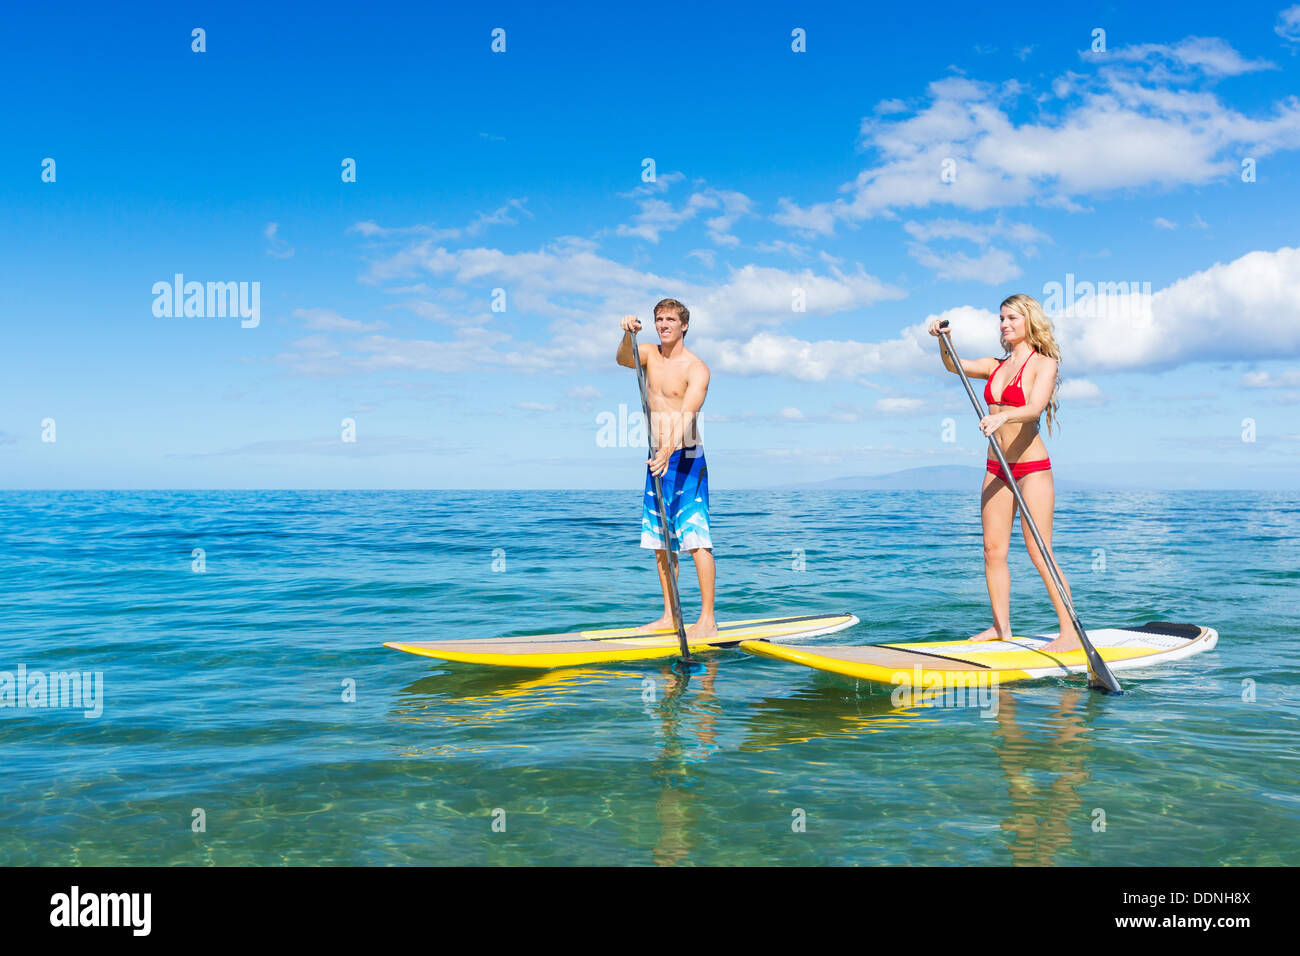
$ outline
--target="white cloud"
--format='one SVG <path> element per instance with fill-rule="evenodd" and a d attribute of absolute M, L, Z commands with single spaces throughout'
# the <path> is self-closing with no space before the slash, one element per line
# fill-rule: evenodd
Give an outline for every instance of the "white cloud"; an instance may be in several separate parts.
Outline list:
<path fill-rule="evenodd" d="M 696 217 L 700 210 L 717 208 L 717 201 L 701 193 L 693 193 L 680 209 L 667 200 L 655 198 L 648 198 L 639 200 L 640 210 L 632 225 L 619 225 L 615 231 L 618 236 L 641 238 L 653 243 L 658 243 L 661 232 L 674 231 L 686 222 Z"/>
<path fill-rule="evenodd" d="M 721 210 L 718 214 L 707 219 L 705 223 L 707 233 L 712 240 L 723 246 L 735 246 L 740 240 L 729 233 L 737 219 L 753 215 L 754 203 L 740 192 L 704 188 L 691 194 L 680 207 L 676 207 L 668 200 L 650 197 L 638 197 L 640 211 L 631 224 L 619 225 L 614 232 L 618 235 L 641 238 L 653 243 L 658 243 L 661 233 L 674 231 L 706 210 Z"/>
<path fill-rule="evenodd" d="M 1150 64 L 1148 76 L 1158 80 L 1169 80 L 1176 76 L 1175 71 L 1201 73 L 1210 77 L 1225 77 L 1278 68 L 1267 60 L 1247 60 L 1221 38 L 1190 36 L 1174 44 L 1138 44 L 1098 53 L 1081 51 L 1081 58 L 1099 63 L 1107 63 L 1113 60 Z"/>
<path fill-rule="evenodd" d="M 982 245 L 989 241 L 989 228 L 973 222 L 968 222 L 952 219 L 937 219 L 924 223 L 909 221 L 904 224 L 904 230 L 916 240 L 924 242 L 934 238 L 947 239 L 960 238 Z"/>
<path fill-rule="evenodd" d="M 421 264 L 433 273 L 448 274 L 460 282 L 480 283 L 487 279 L 509 284 L 517 307 L 572 319 L 575 309 L 571 303 L 557 305 L 555 300 L 573 296 L 588 297 L 596 306 L 581 310 L 592 317 L 617 312 L 616 303 L 652 303 L 667 293 L 686 302 L 692 313 L 692 332 L 705 331 L 711 336 L 730 335 L 756 324 L 778 324 L 802 317 L 792 311 L 793 291 L 802 288 L 809 315 L 828 315 L 902 297 L 902 292 L 859 269 L 851 273 L 836 268 L 820 274 L 806 268 L 796 272 L 752 265 L 732 270 L 722 284 L 703 286 L 640 272 L 589 252 L 568 253 L 554 250 L 509 254 L 490 249 L 474 249 L 452 252 L 439 248 L 424 251 Z"/>
<path fill-rule="evenodd" d="M 949 319 L 954 348 L 966 358 L 998 353 L 998 319 L 993 312 L 964 306 L 948 310 L 902 330 L 896 338 L 876 343 L 847 340 L 810 341 L 764 331 L 743 342 L 733 341 L 710 343 L 716 369 L 741 374 L 769 374 L 808 381 L 818 381 L 883 373 L 911 373 L 942 368 L 937 339 L 926 332 L 931 318 Z"/>
<path fill-rule="evenodd" d="M 759 242 L 754 248 L 759 252 L 787 256 L 796 261 L 803 261 L 807 259 L 810 251 L 808 247 L 802 245 L 781 240 Z"/>
<path fill-rule="evenodd" d="M 624 198 L 633 198 L 665 192 L 674 185 L 685 180 L 685 174 L 679 171 L 672 171 L 664 173 L 657 173 L 654 181 L 639 183 L 637 187 L 627 192 L 618 194 Z"/>
<path fill-rule="evenodd" d="M 1051 242 L 1050 237 L 1028 223 L 1011 222 L 999 217 L 995 222 L 988 223 L 942 218 L 924 222 L 910 221 L 904 224 L 905 231 L 918 241 L 909 245 L 909 254 L 920 263 L 934 270 L 939 278 L 958 281 L 971 280 L 997 284 L 1019 276 L 1022 272 L 1013 255 L 1006 250 L 988 247 L 993 240 L 1000 239 L 1019 244 L 1026 255 L 1037 255 L 1036 242 Z M 949 249 L 934 251 L 927 243 L 933 239 L 966 241 L 980 246 L 984 251 L 977 257 Z"/>
<path fill-rule="evenodd" d="M 278 236 L 278 223 L 271 222 L 264 229 L 264 236 L 268 242 L 267 254 L 273 257 L 283 259 L 291 258 L 294 254 L 294 249 L 283 239 Z"/>
<path fill-rule="evenodd" d="M 505 205 L 498 208 L 491 213 L 479 213 L 474 220 L 465 227 L 464 233 L 468 236 L 475 236 L 485 231 L 488 227 L 496 225 L 514 225 L 518 223 L 517 212 L 532 218 L 532 214 L 525 208 L 526 199 L 510 199 Z"/>
<path fill-rule="evenodd" d="M 1093 404 L 1099 402 L 1102 397 L 1101 389 L 1093 382 L 1087 379 L 1079 378 L 1072 378 L 1061 381 L 1058 397 L 1063 400 L 1077 401 L 1087 404 Z"/>
<path fill-rule="evenodd" d="M 493 225 L 515 225 L 518 221 L 517 214 L 522 214 L 532 218 L 532 214 L 525 208 L 526 199 L 520 198 L 510 200 L 490 213 L 478 213 L 472 221 L 463 227 L 439 227 L 429 224 L 418 224 L 402 227 L 384 227 L 372 220 L 353 223 L 347 231 L 367 238 L 380 239 L 398 239 L 421 238 L 433 242 L 439 242 L 477 236 Z"/>
<path fill-rule="evenodd" d="M 1173 230 L 1177 228 L 1177 225 L 1173 222 L 1162 217 L 1158 217 L 1153 220 L 1153 225 L 1159 228 L 1169 230 Z"/>
<path fill-rule="evenodd" d="M 274 361 L 287 367 L 293 374 L 309 376 L 337 374 L 340 368 L 346 367 L 346 360 L 339 348 L 330 341 L 327 335 L 322 334 L 305 337 L 291 342 L 289 347 L 292 351 L 280 354 L 274 357 Z"/>
<path fill-rule="evenodd" d="M 918 411 L 926 405 L 922 399 L 900 397 L 878 399 L 874 404 L 875 410 L 885 413 L 910 413 Z"/>
<path fill-rule="evenodd" d="M 940 279 L 956 281 L 977 281 L 989 284 L 999 284 L 1021 275 L 1021 270 L 1011 253 L 997 248 L 991 248 L 975 258 L 961 252 L 948 251 L 938 255 L 928 247 L 917 243 L 908 243 L 909 254 L 921 264 L 933 270 Z"/>
<path fill-rule="evenodd" d="M 1275 30 L 1276 34 L 1283 39 L 1294 42 L 1300 42 L 1300 3 L 1282 10 L 1279 14 Z"/>
<path fill-rule="evenodd" d="M 903 298 L 902 291 L 866 273 L 859 267 L 854 273 L 831 267 L 828 273 L 817 273 L 807 267 L 796 272 L 750 264 L 731 271 L 728 281 L 720 286 L 702 290 L 696 295 L 700 314 L 710 337 L 730 335 L 755 325 L 782 325 L 809 315 L 826 316 L 864 307 L 886 300 Z M 806 312 L 796 314 L 792 308 L 795 289 L 802 290 Z M 696 313 L 696 305 L 691 305 L 693 319 Z"/>
<path fill-rule="evenodd" d="M 334 375 L 346 370 L 369 372 L 387 370 L 416 370 L 452 373 L 494 366 L 517 371 L 538 371 L 552 367 L 552 361 L 539 351 L 519 346 L 509 335 L 488 329 L 459 329 L 451 340 L 422 340 L 373 335 L 353 343 L 353 353 L 328 371 Z"/>
<path fill-rule="evenodd" d="M 709 237 L 721 245 L 735 246 L 739 244 L 739 239 L 730 233 L 736 220 L 753 215 L 754 203 L 746 196 L 738 192 L 717 190 L 713 191 L 721 206 L 722 213 L 707 220 L 706 225 Z"/>
<path fill-rule="evenodd" d="M 386 323 L 380 322 L 369 323 L 356 320 L 346 319 L 333 310 L 325 309 L 300 309 L 293 310 L 292 316 L 301 320 L 306 328 L 319 331 L 361 332 L 375 331 L 386 327 Z"/>
<path fill-rule="evenodd" d="M 1135 310 L 1072 308 L 1052 317 L 1071 397 L 1079 401 L 1100 399 L 1091 380 L 1073 378 L 1074 372 L 1171 368 L 1198 361 L 1257 361 L 1300 356 L 1300 322 L 1278 319 L 1300 315 L 1300 249 L 1284 248 L 1273 252 L 1255 251 L 1226 264 L 1217 264 L 1171 284 L 1147 297 L 1127 300 Z M 709 342 L 716 369 L 738 374 L 768 374 L 809 381 L 883 374 L 929 374 L 939 366 L 937 342 L 925 331 L 931 318 L 949 319 L 955 348 L 964 359 L 1001 354 L 995 312 L 963 305 L 901 330 L 897 337 L 878 342 L 847 340 L 811 341 L 763 330 L 744 341 Z M 1255 387 L 1292 386 L 1290 374 L 1249 373 L 1245 384 Z"/>
<path fill-rule="evenodd" d="M 437 371 L 457 371 L 476 366 L 535 370 L 571 367 L 575 360 L 601 365 L 609 361 L 619 316 L 632 312 L 647 320 L 650 306 L 665 295 L 681 299 L 691 310 L 691 347 L 700 348 L 700 342 L 738 339 L 756 330 L 866 308 L 879 302 L 903 297 L 903 291 L 865 272 L 861 267 L 788 270 L 752 265 L 730 270 L 721 282 L 698 283 L 640 271 L 599 254 L 592 243 L 559 241 L 534 252 L 507 253 L 493 248 L 448 249 L 424 240 L 372 261 L 364 281 L 379 284 L 398 279 L 404 288 L 419 287 L 409 279 L 433 276 L 450 284 L 439 292 L 442 302 L 419 300 L 403 304 L 417 311 L 426 306 L 440 322 L 456 330 L 452 340 L 407 340 L 375 335 L 352 345 L 365 354 L 335 361 L 334 368 L 415 368 Z M 514 330 L 524 323 L 536 325 L 538 318 L 549 319 L 549 341 L 525 343 L 514 339 Z M 509 289 L 509 311 L 497 314 L 487 313 L 481 290 L 497 286 Z M 794 312 L 796 290 L 802 290 L 805 312 Z M 454 300 L 468 288 L 475 291 L 469 299 Z M 325 363 L 314 359 L 308 365 L 319 372 Z M 521 337 L 535 340 L 535 332 Z"/>
<path fill-rule="evenodd" d="M 1250 372 L 1243 375 L 1242 384 L 1247 387 L 1258 388 L 1300 387 L 1300 370 L 1288 370 L 1283 372 L 1275 374 L 1265 371 Z"/>
<path fill-rule="evenodd" d="M 1054 320 L 1069 368 L 1166 368 L 1201 360 L 1263 360 L 1300 355 L 1300 323 L 1290 319 L 1300 314 L 1300 249 L 1287 247 L 1272 252 L 1254 251 L 1226 264 L 1217 263 L 1133 303 L 1133 309 L 1068 309 Z"/>
<path fill-rule="evenodd" d="M 1256 155 L 1300 147 L 1300 99 L 1290 97 L 1251 117 L 1229 108 L 1212 92 L 1163 85 L 1142 65 L 1153 58 L 1189 71 L 1177 80 L 1211 83 L 1215 78 L 1268 67 L 1263 61 L 1247 61 L 1221 41 L 1190 38 L 1174 45 L 1130 48 L 1089 75 L 1070 73 L 1056 79 L 1031 120 L 1017 124 L 1012 111 L 1024 93 L 1016 83 L 986 84 L 955 75 L 928 85 L 929 104 L 912 115 L 874 115 L 862 120 L 862 145 L 876 161 L 842 189 L 848 196 L 802 205 L 782 196 L 772 220 L 804 234 L 832 235 L 838 222 L 856 222 L 906 209 L 945 204 L 973 211 L 1031 203 L 1076 210 L 1082 208 L 1076 200 L 1122 189 L 1198 185 L 1232 174 L 1243 148 Z M 950 183 L 940 176 L 948 163 L 956 174 Z"/>
<path fill-rule="evenodd" d="M 791 200 L 782 196 L 778 201 L 779 212 L 771 217 L 774 222 L 805 234 L 829 235 L 833 233 L 837 215 L 836 204 L 823 203 L 804 208 L 797 205 Z"/>

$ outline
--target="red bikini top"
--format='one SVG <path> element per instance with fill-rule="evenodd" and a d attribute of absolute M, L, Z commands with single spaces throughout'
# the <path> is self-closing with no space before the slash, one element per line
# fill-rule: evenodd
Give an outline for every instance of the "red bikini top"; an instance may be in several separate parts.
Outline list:
<path fill-rule="evenodd" d="M 993 373 L 989 376 L 984 392 L 985 402 L 990 405 L 995 404 L 1014 407 L 1024 407 L 1027 403 L 1021 384 L 1021 378 L 1025 367 L 1036 352 L 1031 351 L 1014 378 L 1003 390 L 1001 398 L 995 401 L 992 396 L 992 380 L 1002 366 L 1009 358 L 999 362 Z"/>

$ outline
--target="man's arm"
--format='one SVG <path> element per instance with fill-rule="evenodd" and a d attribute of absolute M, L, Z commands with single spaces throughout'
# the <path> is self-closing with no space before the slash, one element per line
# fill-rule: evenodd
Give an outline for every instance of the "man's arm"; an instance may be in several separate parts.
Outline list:
<path fill-rule="evenodd" d="M 710 380 L 710 373 L 708 367 L 701 361 L 697 361 L 688 372 L 687 388 L 683 400 L 682 409 L 684 414 L 691 416 L 697 415 L 705 401 Z"/>
<path fill-rule="evenodd" d="M 616 353 L 617 364 L 624 367 L 635 368 L 631 337 L 631 332 L 640 330 L 641 325 L 635 316 L 625 316 L 621 322 L 624 334 Z M 646 362 L 645 353 L 646 345 L 640 344 L 637 351 L 640 364 L 644 366 Z"/>

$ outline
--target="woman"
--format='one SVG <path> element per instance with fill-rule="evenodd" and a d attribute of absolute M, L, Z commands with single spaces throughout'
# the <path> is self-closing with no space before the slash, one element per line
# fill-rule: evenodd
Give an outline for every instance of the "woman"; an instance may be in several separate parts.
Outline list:
<path fill-rule="evenodd" d="M 1017 294 L 1005 299 L 1000 308 L 1001 344 L 1009 355 L 1001 360 L 990 357 L 962 361 L 967 377 L 987 379 L 984 396 L 989 412 L 978 424 L 983 434 L 998 442 L 1050 554 L 1054 499 L 1054 484 L 1047 452 L 1038 428 L 1039 418 L 1046 410 L 1049 434 L 1055 419 L 1060 353 L 1041 305 L 1032 296 Z M 1009 640 L 1013 636 L 1009 620 L 1010 576 L 1007 559 L 1016 506 L 1015 498 L 995 457 L 989 457 L 983 483 L 981 508 L 986 578 L 994 625 L 974 636 L 971 641 Z M 1023 520 L 1021 524 L 1028 554 L 1045 582 L 1060 622 L 1060 636 L 1041 649 L 1050 653 L 1081 648 L 1065 606 L 1051 580 L 1045 561 Z M 942 360 L 949 371 L 956 373 L 952 360 L 940 342 Z M 930 335 L 940 336 L 938 318 L 929 327 Z M 1062 581 L 1069 595 L 1069 585 L 1062 573 Z"/>

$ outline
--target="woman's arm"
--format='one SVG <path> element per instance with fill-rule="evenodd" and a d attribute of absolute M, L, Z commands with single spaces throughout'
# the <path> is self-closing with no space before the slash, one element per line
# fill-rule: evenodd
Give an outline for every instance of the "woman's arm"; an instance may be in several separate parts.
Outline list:
<path fill-rule="evenodd" d="M 969 378 L 988 379 L 994 372 L 999 364 L 997 359 L 990 357 L 976 359 L 962 359 L 962 367 Z M 956 370 L 948 353 L 944 349 L 943 358 L 945 368 L 955 374 Z"/>
<path fill-rule="evenodd" d="M 976 359 L 962 359 L 962 367 L 968 377 L 973 378 L 987 379 L 991 376 L 997 367 L 999 361 L 991 357 Z M 947 371 L 956 374 L 956 368 L 948 351 L 941 340 L 939 344 L 941 358 Z M 928 330 L 935 338 L 940 336 L 939 320 L 935 319 L 931 323 Z"/>

